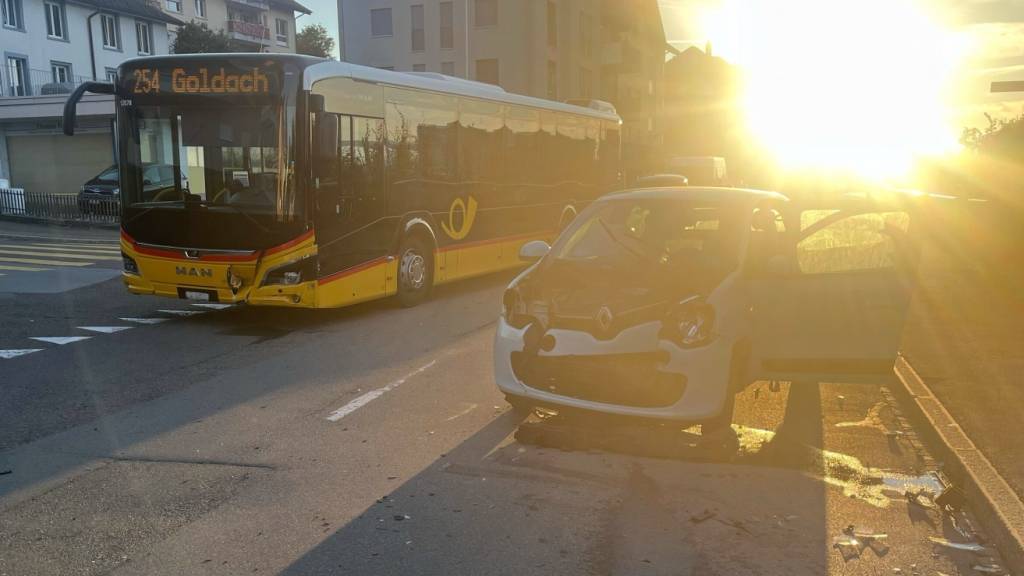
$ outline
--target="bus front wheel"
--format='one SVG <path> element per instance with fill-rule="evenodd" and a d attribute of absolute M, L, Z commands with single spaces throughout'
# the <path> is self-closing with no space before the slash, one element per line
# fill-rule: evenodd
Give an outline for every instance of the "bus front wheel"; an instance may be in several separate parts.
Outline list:
<path fill-rule="evenodd" d="M 426 242 L 417 236 L 410 236 L 403 241 L 400 248 L 398 258 L 398 299 L 403 306 L 410 307 L 418 305 L 428 297 L 432 288 L 434 267 L 432 251 Z"/>

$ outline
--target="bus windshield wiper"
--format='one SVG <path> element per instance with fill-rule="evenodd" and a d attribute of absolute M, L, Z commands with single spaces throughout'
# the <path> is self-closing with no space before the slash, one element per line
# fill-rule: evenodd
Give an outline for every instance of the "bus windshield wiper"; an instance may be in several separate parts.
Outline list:
<path fill-rule="evenodd" d="M 199 206 L 207 208 L 227 208 L 243 216 L 256 226 L 263 232 L 269 234 L 271 231 L 256 219 L 247 211 L 238 206 L 230 204 L 226 204 L 212 203 L 207 200 L 200 200 L 188 200 L 184 201 L 186 206 Z"/>

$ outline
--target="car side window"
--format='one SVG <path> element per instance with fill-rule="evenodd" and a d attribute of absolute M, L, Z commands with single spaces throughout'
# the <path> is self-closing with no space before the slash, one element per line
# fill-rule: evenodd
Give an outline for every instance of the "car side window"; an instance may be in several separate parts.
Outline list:
<path fill-rule="evenodd" d="M 801 238 L 797 244 L 797 261 L 801 274 L 823 274 L 886 269 L 895 267 L 899 259 L 900 246 L 904 242 L 909 225 L 909 215 L 904 212 L 870 212 L 852 213 L 834 210 L 807 210 L 802 212 L 800 218 Z"/>

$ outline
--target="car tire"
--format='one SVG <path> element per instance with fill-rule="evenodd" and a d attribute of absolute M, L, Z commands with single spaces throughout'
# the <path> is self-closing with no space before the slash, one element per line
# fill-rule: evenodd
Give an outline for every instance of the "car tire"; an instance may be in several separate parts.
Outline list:
<path fill-rule="evenodd" d="M 432 291 L 434 266 L 433 251 L 426 241 L 416 235 L 405 238 L 401 243 L 398 254 L 398 282 L 397 293 L 399 302 L 405 307 L 414 307 L 427 299 Z"/>

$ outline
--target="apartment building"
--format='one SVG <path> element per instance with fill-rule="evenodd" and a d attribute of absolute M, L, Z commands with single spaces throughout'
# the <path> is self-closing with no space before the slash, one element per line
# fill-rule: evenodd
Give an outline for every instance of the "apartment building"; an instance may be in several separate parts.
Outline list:
<path fill-rule="evenodd" d="M 311 14 L 310 10 L 294 0 L 157 0 L 166 14 L 187 21 L 203 23 L 212 30 L 223 30 L 246 51 L 257 52 L 295 52 L 296 14 L 305 15 Z M 177 30 L 177 26 L 171 26 L 169 30 L 172 45 Z"/>
<path fill-rule="evenodd" d="M 659 117 L 661 109 L 662 73 L 666 52 L 675 50 L 666 44 L 657 0 L 338 0 L 340 58 L 348 62 L 401 71 L 435 72 L 499 85 L 510 92 L 561 101 L 599 99 L 614 103 L 624 120 L 624 142 L 628 162 L 633 172 L 648 171 L 661 140 Z"/>
<path fill-rule="evenodd" d="M 168 27 L 182 24 L 181 20 L 142 0 L 0 0 L 0 51 L 4 60 L 0 73 L 0 182 L 38 192 L 76 192 L 80 184 L 114 162 L 112 127 L 114 109 L 112 96 L 88 95 L 79 107 L 80 137 L 68 138 L 60 132 L 60 119 L 66 95 L 85 80 L 112 78 L 118 65 L 127 58 L 168 53 Z"/>

